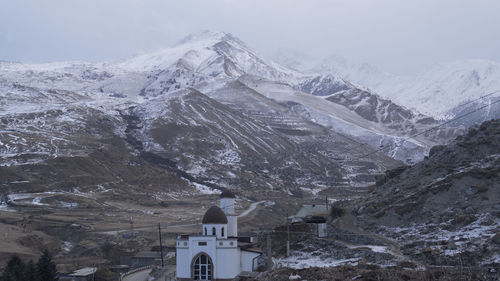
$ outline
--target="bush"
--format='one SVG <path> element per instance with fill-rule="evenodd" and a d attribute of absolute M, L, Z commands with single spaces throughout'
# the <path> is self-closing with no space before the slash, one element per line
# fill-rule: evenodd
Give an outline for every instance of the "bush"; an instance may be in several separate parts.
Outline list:
<path fill-rule="evenodd" d="M 48 250 L 44 250 L 43 254 L 42 255 L 39 259 L 36 268 L 38 279 L 37 281 L 57 281 L 58 279 L 58 273 L 56 268 L 56 264 L 52 261 L 52 258 Z"/>
<path fill-rule="evenodd" d="M 25 266 L 21 259 L 16 255 L 14 255 L 9 261 L 0 279 L 2 281 L 24 281 L 24 268 Z"/>
<path fill-rule="evenodd" d="M 39 259 L 36 266 L 32 260 L 31 260 L 25 265 L 21 259 L 16 255 L 12 256 L 7 265 L 4 271 L 0 277 L 0 281 L 58 281 L 58 273 L 56 269 L 56 264 L 52 260 L 50 253 L 46 249 L 42 255 Z"/>
<path fill-rule="evenodd" d="M 118 276 L 119 278 L 118 274 L 113 272 L 106 268 L 99 268 L 96 272 L 94 278 L 95 281 L 112 281 L 117 280 Z"/>
<path fill-rule="evenodd" d="M 25 265 L 24 270 L 24 280 L 27 281 L 36 281 L 36 266 L 32 259 Z"/>
<path fill-rule="evenodd" d="M 330 216 L 333 218 L 331 219 L 334 219 L 343 216 L 345 212 L 345 210 L 337 206 L 331 206 Z"/>

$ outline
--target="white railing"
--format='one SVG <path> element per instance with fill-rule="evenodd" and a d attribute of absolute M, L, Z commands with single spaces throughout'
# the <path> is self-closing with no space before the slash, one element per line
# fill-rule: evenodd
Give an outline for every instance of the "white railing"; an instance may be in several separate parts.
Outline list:
<path fill-rule="evenodd" d="M 154 266 L 153 265 L 150 265 L 141 267 L 135 269 L 122 274 L 119 280 L 122 281 L 124 277 L 125 277 L 138 272 L 141 271 L 154 268 Z"/>

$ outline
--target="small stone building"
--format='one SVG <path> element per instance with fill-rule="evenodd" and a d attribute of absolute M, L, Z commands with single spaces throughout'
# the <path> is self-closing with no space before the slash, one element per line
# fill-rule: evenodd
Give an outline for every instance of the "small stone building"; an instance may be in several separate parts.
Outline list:
<path fill-rule="evenodd" d="M 131 257 L 131 261 L 130 264 L 132 268 L 137 268 L 145 266 L 160 264 L 161 264 L 161 254 L 160 252 L 152 251 L 142 251 Z"/>

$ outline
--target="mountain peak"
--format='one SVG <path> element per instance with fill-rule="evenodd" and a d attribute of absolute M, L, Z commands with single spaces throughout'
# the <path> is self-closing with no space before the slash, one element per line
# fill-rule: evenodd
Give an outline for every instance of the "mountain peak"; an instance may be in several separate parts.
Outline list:
<path fill-rule="evenodd" d="M 179 75 L 177 70 L 184 71 L 189 71 L 202 80 L 219 78 L 238 77 L 245 74 L 257 75 L 271 79 L 284 82 L 295 81 L 300 74 L 267 60 L 260 56 L 239 39 L 229 33 L 205 30 L 189 35 L 183 39 L 175 46 L 153 53 L 141 55 L 122 62 L 117 67 L 133 71 L 152 71 L 159 70 L 164 71 L 169 69 L 169 77 L 162 77 L 168 81 L 178 81 L 170 75 Z M 179 88 L 181 86 L 174 82 Z"/>
<path fill-rule="evenodd" d="M 238 44 L 244 46 L 242 42 L 230 34 L 223 32 L 207 30 L 203 30 L 198 32 L 190 34 L 171 47 L 160 50 L 156 52 L 144 54 L 124 61 L 119 66 L 131 70 L 139 70 L 164 69 L 172 65 L 179 63 L 180 58 L 183 65 L 188 65 L 192 68 L 196 68 L 204 61 L 214 55 L 213 49 L 218 43 L 231 41 L 233 46 Z"/>
<path fill-rule="evenodd" d="M 232 34 L 220 31 L 204 30 L 203 30 L 190 34 L 179 41 L 175 46 L 179 46 L 187 44 L 203 43 L 207 43 L 210 45 L 212 45 L 222 41 L 231 41 L 236 42 L 239 44 L 244 45 L 244 43 L 240 40 L 234 36 Z"/>

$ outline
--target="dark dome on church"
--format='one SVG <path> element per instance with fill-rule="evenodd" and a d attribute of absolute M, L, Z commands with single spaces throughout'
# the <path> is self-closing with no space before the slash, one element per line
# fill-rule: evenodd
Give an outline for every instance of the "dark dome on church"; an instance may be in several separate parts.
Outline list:
<path fill-rule="evenodd" d="M 202 223 L 205 224 L 227 224 L 228 222 L 227 218 L 222 209 L 216 206 L 213 206 L 208 209 L 203 218 Z"/>
<path fill-rule="evenodd" d="M 220 198 L 236 198 L 235 194 L 229 190 L 225 189 L 227 190 L 225 190 L 220 194 Z"/>

